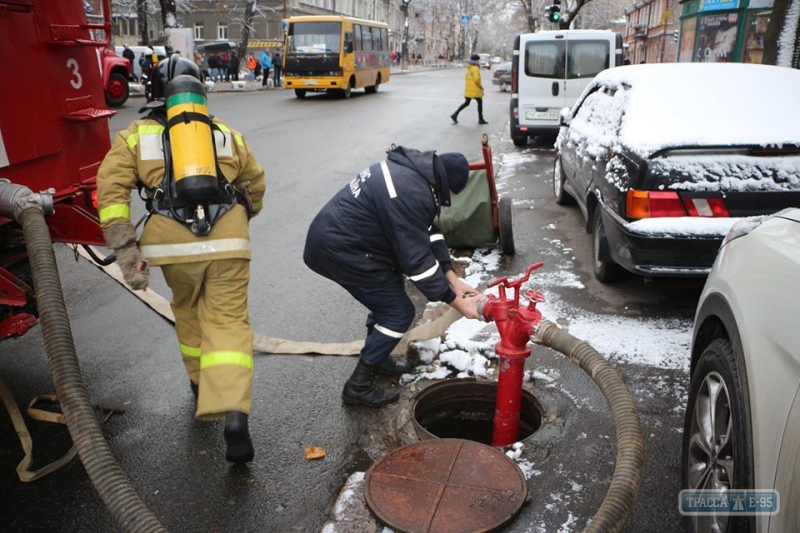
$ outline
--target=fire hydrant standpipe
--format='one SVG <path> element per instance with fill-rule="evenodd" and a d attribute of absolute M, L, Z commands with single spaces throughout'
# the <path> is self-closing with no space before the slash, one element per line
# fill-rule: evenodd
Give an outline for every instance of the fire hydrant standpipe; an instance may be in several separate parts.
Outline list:
<path fill-rule="evenodd" d="M 514 281 L 509 281 L 505 276 L 490 282 L 489 287 L 498 286 L 499 299 L 492 295 L 480 301 L 478 311 L 485 320 L 495 322 L 500 335 L 500 341 L 494 346 L 499 359 L 499 372 L 492 441 L 492 446 L 506 446 L 517 441 L 519 433 L 522 387 L 525 359 L 531 355 L 531 349 L 528 344 L 535 328 L 541 320 L 541 314 L 536 308 L 536 303 L 544 301 L 544 295 L 534 291 L 525 292 L 529 302 L 527 307 L 519 308 L 519 293 L 521 285 L 528 280 L 532 271 L 541 267 L 543 263 L 539 262 L 528 267 L 524 276 Z M 514 289 L 513 299 L 507 299 L 506 288 Z"/>

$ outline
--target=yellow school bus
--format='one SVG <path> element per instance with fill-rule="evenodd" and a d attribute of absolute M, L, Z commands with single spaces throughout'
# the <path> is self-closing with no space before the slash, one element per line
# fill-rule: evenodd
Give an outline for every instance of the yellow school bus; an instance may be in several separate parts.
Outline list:
<path fill-rule="evenodd" d="M 297 16 L 288 19 L 285 46 L 283 71 L 285 88 L 294 90 L 297 98 L 304 98 L 309 91 L 322 91 L 335 92 L 345 98 L 349 98 L 353 89 L 364 88 L 366 93 L 375 93 L 381 84 L 388 82 L 390 78 L 390 57 L 387 24 L 378 22 L 342 16 Z"/>

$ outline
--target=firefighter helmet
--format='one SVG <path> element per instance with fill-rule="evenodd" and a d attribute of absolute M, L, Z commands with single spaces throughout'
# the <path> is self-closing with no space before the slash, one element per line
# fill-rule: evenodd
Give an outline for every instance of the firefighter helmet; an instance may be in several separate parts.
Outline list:
<path fill-rule="evenodd" d="M 182 75 L 188 75 L 196 78 L 202 82 L 203 78 L 202 72 L 197 65 L 191 61 L 182 57 L 176 53 L 167 58 L 162 60 L 157 64 L 153 77 L 152 75 L 150 96 L 151 100 L 159 99 L 163 100 L 165 96 L 167 84 L 173 79 Z"/>

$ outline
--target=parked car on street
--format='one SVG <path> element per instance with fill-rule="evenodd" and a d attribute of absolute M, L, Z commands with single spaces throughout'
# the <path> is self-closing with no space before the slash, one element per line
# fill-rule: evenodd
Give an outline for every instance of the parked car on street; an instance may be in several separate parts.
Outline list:
<path fill-rule="evenodd" d="M 795 96 L 800 93 L 800 70 L 765 65 L 730 63 L 678 63 L 624 66 L 599 72 L 571 109 L 562 110 L 554 169 L 554 195 L 560 205 L 574 199 L 582 212 L 588 232 L 593 234 L 593 273 L 602 282 L 612 281 L 622 269 L 644 276 L 707 276 L 724 236 L 739 218 L 773 213 L 787 207 L 800 206 L 800 107 Z"/>
<path fill-rule="evenodd" d="M 504 92 L 506 89 L 511 87 L 511 76 L 512 62 L 504 62 L 497 65 L 492 75 L 492 83 L 499 86 L 500 90 Z"/>
<path fill-rule="evenodd" d="M 771 216 L 747 218 L 734 225 L 721 248 L 702 292 L 695 317 L 690 368 L 691 376 L 683 435 L 682 466 L 683 489 L 749 490 L 776 490 L 779 494 L 779 511 L 776 515 L 742 516 L 717 515 L 689 517 L 688 532 L 737 532 L 760 533 L 797 531 L 800 515 L 796 503 L 800 498 L 797 473 L 800 468 L 800 344 L 800 330 L 797 326 L 797 297 L 800 288 L 800 209 L 788 209 Z"/>
<path fill-rule="evenodd" d="M 479 67 L 482 68 L 491 69 L 492 64 L 491 55 L 492 54 L 478 54 L 479 58 Z"/>

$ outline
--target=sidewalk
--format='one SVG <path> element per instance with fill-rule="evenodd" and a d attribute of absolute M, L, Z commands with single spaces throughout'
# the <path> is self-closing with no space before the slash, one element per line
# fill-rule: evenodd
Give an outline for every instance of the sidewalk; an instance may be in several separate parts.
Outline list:
<path fill-rule="evenodd" d="M 284 87 L 274 87 L 270 85 L 266 88 L 262 87 L 260 80 L 251 81 L 245 80 L 238 81 L 220 81 L 216 82 L 210 81 L 205 82 L 208 93 L 227 92 L 248 92 L 264 90 L 270 91 L 284 89 Z M 404 70 L 400 65 L 392 66 L 389 73 L 393 76 L 448 68 L 461 67 L 464 64 L 453 62 L 438 62 L 429 64 L 424 62 L 421 64 L 408 64 Z M 130 97 L 144 97 L 144 92 L 143 86 L 135 82 L 129 82 Z"/>

